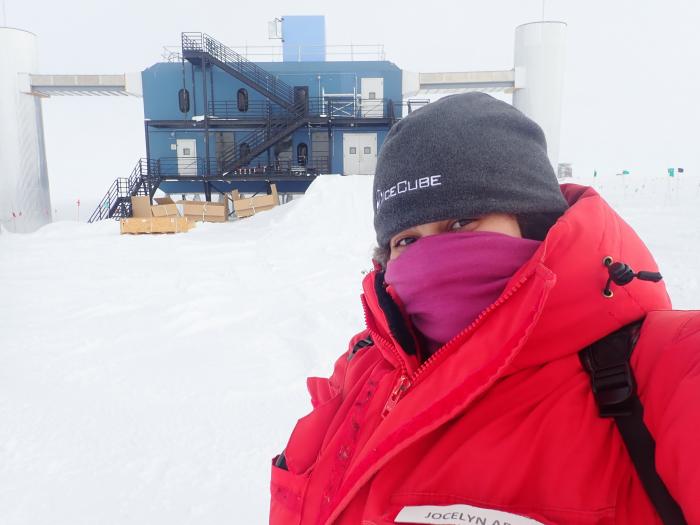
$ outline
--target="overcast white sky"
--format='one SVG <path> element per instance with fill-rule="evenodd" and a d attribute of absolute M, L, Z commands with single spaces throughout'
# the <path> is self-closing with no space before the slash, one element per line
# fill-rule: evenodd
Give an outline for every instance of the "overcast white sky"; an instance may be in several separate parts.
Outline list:
<path fill-rule="evenodd" d="M 283 15 L 325 14 L 328 44 L 384 43 L 388 60 L 407 70 L 423 72 L 512 68 L 514 29 L 519 24 L 542 18 L 542 0 L 440 1 L 425 2 L 362 0 L 350 2 L 257 0 L 248 2 L 209 0 L 123 0 L 116 2 L 76 0 L 5 0 L 7 25 L 32 31 L 39 36 L 40 73 L 120 73 L 141 70 L 159 60 L 162 45 L 177 45 L 181 31 L 205 31 L 230 45 L 268 45 L 266 21 Z M 646 1 L 642 0 L 545 0 L 545 19 L 568 22 L 568 51 L 560 155 L 560 162 L 571 162 L 576 170 L 651 172 L 674 166 L 686 167 L 690 175 L 700 176 L 699 132 L 700 106 L 696 93 L 700 84 L 700 7 L 695 0 Z M 78 198 L 91 207 L 117 176 L 127 176 L 138 158 L 145 154 L 142 101 L 136 98 L 56 97 L 43 101 L 47 150 L 54 208 L 59 208 L 58 219 L 75 216 L 65 209 Z"/>

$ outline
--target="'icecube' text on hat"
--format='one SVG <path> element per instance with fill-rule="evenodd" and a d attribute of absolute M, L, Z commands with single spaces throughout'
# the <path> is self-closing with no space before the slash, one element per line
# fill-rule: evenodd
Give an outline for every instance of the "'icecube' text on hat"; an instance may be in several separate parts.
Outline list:
<path fill-rule="evenodd" d="M 393 235 L 417 225 L 441 220 L 474 218 L 491 213 L 506 213 L 516 215 L 532 213 L 562 213 L 567 207 L 547 154 L 544 133 L 538 125 L 515 108 L 486 94 L 473 92 L 445 97 L 414 111 L 393 126 L 386 138 L 379 153 L 374 184 L 374 224 L 379 246 L 387 246 Z"/>

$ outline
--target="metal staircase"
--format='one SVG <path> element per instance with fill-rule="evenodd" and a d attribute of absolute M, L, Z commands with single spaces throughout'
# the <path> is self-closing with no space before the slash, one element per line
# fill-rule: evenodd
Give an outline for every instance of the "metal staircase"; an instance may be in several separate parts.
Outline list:
<path fill-rule="evenodd" d="M 141 158 L 137 163 L 129 177 L 116 179 L 107 192 L 89 219 L 89 223 L 109 218 L 121 218 L 130 217 L 132 213 L 131 204 L 131 196 L 146 195 L 152 198 L 159 186 L 159 179 L 149 168 L 149 160 Z"/>
<path fill-rule="evenodd" d="M 267 100 L 266 107 L 257 107 L 256 115 L 261 110 L 266 112 L 267 125 L 250 133 L 237 141 L 240 147 L 228 153 L 220 162 L 217 171 L 224 176 L 233 175 L 237 169 L 242 167 L 296 130 L 309 122 L 309 103 L 305 94 L 300 99 L 295 93 L 295 89 L 222 43 L 205 33 L 181 33 L 182 57 L 194 64 L 201 64 L 203 71 L 207 64 L 216 66 L 263 95 Z M 215 115 L 221 111 L 229 113 L 228 106 L 220 107 L 212 103 L 212 111 Z M 279 106 L 274 108 L 271 102 Z"/>
<path fill-rule="evenodd" d="M 221 161 L 220 171 L 224 175 L 230 175 L 239 168 L 246 165 L 252 160 L 285 138 L 308 122 L 307 104 L 303 102 L 293 107 L 292 111 L 281 114 L 271 114 L 266 127 L 253 131 L 239 140 L 237 148 L 223 157 Z"/>
<path fill-rule="evenodd" d="M 188 32 L 181 34 L 182 48 L 182 57 L 194 63 L 206 59 L 209 63 L 217 66 L 260 93 L 270 100 L 291 111 L 295 105 L 294 89 L 283 81 L 278 79 L 273 75 L 217 40 L 205 33 Z"/>

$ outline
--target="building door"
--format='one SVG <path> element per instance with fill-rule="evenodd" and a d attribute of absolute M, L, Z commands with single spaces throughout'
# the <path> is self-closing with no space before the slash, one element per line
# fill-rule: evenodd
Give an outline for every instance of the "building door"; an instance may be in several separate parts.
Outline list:
<path fill-rule="evenodd" d="M 384 112 L 383 87 L 384 79 L 380 77 L 376 78 L 372 77 L 361 78 L 361 115 L 364 117 L 384 117 Z"/>
<path fill-rule="evenodd" d="M 215 133 L 215 148 L 217 164 L 217 172 L 223 172 L 228 164 L 235 158 L 236 148 L 234 132 L 224 131 Z"/>
<path fill-rule="evenodd" d="M 330 173 L 331 169 L 329 163 L 329 139 L 327 131 L 321 132 L 311 132 L 311 166 L 317 173 Z"/>
<path fill-rule="evenodd" d="M 178 176 L 197 176 L 197 164 L 196 143 L 196 139 L 177 139 L 177 154 Z"/>
<path fill-rule="evenodd" d="M 292 146 L 292 137 L 288 136 L 283 140 L 279 142 L 274 146 L 274 150 L 276 162 L 276 171 L 290 171 L 293 163 Z"/>
<path fill-rule="evenodd" d="M 377 133 L 346 133 L 343 134 L 343 148 L 344 154 L 343 175 L 374 175 L 376 167 L 377 155 Z"/>

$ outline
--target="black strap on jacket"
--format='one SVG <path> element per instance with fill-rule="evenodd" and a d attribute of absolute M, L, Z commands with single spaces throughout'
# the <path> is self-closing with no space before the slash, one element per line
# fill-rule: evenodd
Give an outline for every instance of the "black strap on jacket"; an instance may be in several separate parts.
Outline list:
<path fill-rule="evenodd" d="M 643 419 L 643 407 L 637 394 L 635 379 L 630 364 L 630 358 L 639 334 L 641 323 L 635 323 L 609 335 L 581 351 L 579 355 L 584 368 L 590 376 L 593 392 L 601 417 L 613 417 L 642 484 L 652 503 L 665 525 L 686 525 L 687 523 L 679 506 L 670 494 L 655 468 L 655 442 Z"/>
<path fill-rule="evenodd" d="M 379 305 L 385 315 L 391 332 L 394 337 L 406 354 L 413 355 L 417 355 L 416 343 L 409 329 L 400 309 L 386 289 L 384 278 L 384 272 L 377 272 L 374 282 L 375 291 Z"/>

